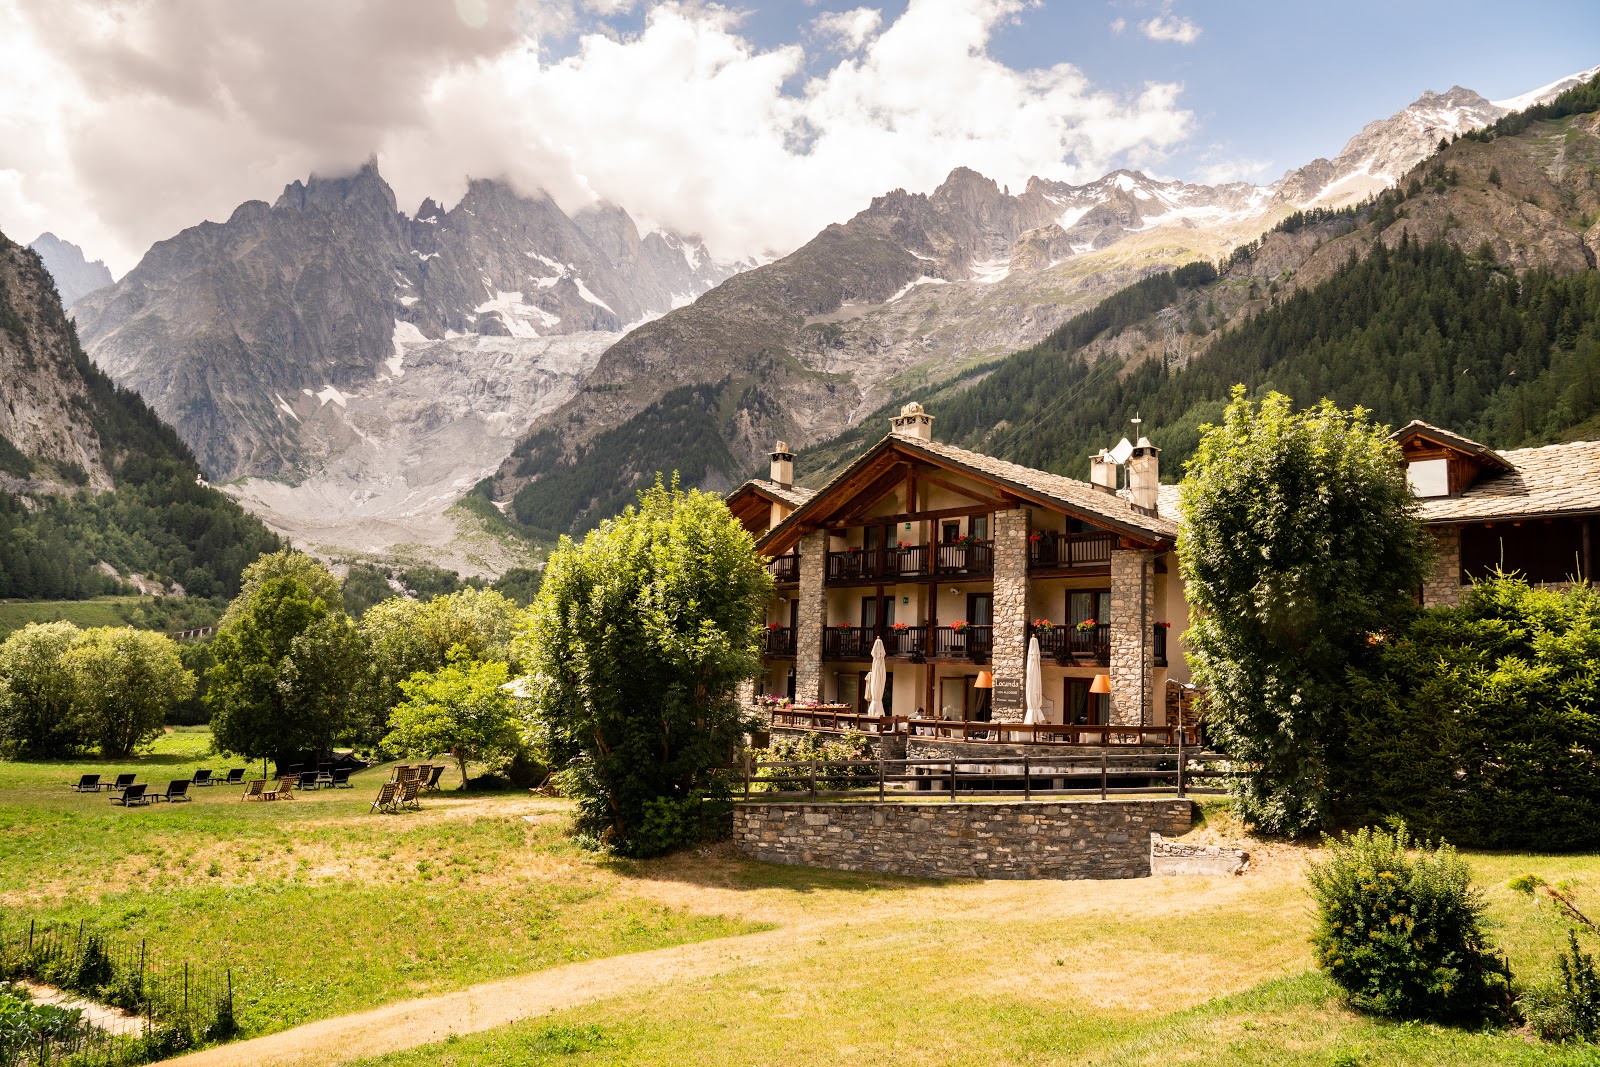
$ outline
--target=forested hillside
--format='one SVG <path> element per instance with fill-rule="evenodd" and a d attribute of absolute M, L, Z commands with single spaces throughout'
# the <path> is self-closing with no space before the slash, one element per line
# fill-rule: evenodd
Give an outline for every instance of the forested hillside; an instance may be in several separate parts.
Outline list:
<path fill-rule="evenodd" d="M 0 598 L 75 599 L 122 590 L 121 575 L 138 573 L 200 596 L 233 595 L 243 566 L 278 545 L 277 537 L 225 496 L 199 482 L 199 470 L 189 450 L 134 392 L 115 386 L 85 355 L 37 254 L 0 236 L 0 365 L 4 370 L 5 421 L 0 426 Z"/>
<path fill-rule="evenodd" d="M 1342 406 L 1362 405 L 1392 425 L 1421 418 L 1502 448 L 1600 435 L 1600 282 L 1593 245 L 1600 241 L 1600 85 L 1600 79 L 1440 150 L 1393 190 L 1357 211 L 1292 217 L 1218 269 L 1199 263 L 1133 285 L 980 378 L 916 396 L 937 416 L 936 436 L 1022 463 L 1084 478 L 1089 456 L 1127 433 L 1134 413 L 1164 451 L 1163 473 L 1172 481 L 1197 443 L 1199 426 L 1219 415 L 1232 384 L 1283 391 L 1304 404 L 1326 396 Z M 800 455 L 801 479 L 814 485 L 883 433 L 892 404 L 851 432 Z"/>

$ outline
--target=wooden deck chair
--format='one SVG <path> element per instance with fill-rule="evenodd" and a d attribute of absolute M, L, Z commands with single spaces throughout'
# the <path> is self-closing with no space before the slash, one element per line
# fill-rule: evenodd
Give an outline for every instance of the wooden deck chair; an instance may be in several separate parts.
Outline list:
<path fill-rule="evenodd" d="M 200 768 L 195 771 L 191 783 L 197 787 L 207 787 L 215 784 L 216 780 L 213 778 L 211 769 Z"/>
<path fill-rule="evenodd" d="M 191 783 L 190 780 L 172 780 L 164 793 L 158 793 L 150 796 L 151 800 L 171 802 L 193 800 L 186 794 Z"/>
<path fill-rule="evenodd" d="M 119 803 L 127 807 L 146 804 L 151 799 L 146 796 L 147 784 L 130 784 L 122 790 L 120 795 L 109 798 L 112 803 Z"/>
<path fill-rule="evenodd" d="M 97 792 L 101 789 L 100 774 L 83 774 L 77 783 L 70 783 L 69 787 L 72 791 L 85 792 Z"/>
<path fill-rule="evenodd" d="M 274 788 L 263 792 L 264 798 L 268 800 L 295 800 L 295 786 L 299 779 L 298 773 L 281 777 Z"/>
<path fill-rule="evenodd" d="M 400 783 L 397 801 L 397 806 L 401 808 L 409 807 L 415 810 L 420 810 L 420 803 L 419 799 L 421 786 L 415 780 Z"/>
<path fill-rule="evenodd" d="M 445 769 L 444 765 L 432 765 L 429 774 L 425 781 L 419 781 L 423 791 L 438 791 L 440 787 L 440 779 Z"/>
<path fill-rule="evenodd" d="M 397 787 L 395 782 L 386 782 L 381 785 L 379 794 L 370 807 L 369 814 L 373 811 L 387 812 L 392 811 L 395 805 L 395 798 Z"/>
<path fill-rule="evenodd" d="M 241 799 L 247 801 L 252 799 L 259 800 L 268 800 L 265 790 L 266 781 L 262 778 L 244 783 L 246 787 Z"/>

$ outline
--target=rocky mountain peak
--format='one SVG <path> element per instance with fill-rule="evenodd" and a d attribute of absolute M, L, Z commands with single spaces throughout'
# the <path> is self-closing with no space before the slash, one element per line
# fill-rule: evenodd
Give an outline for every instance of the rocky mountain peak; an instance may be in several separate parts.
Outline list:
<path fill-rule="evenodd" d="M 98 289 L 113 284 L 112 274 L 102 260 L 88 261 L 81 247 L 46 231 L 27 246 L 39 254 L 45 268 L 54 280 L 63 307 L 68 307 L 79 298 Z"/>

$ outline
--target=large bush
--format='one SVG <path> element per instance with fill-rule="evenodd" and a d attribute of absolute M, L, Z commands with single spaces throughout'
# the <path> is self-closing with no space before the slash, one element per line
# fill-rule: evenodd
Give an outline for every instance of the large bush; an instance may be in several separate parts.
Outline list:
<path fill-rule="evenodd" d="M 543 763 L 562 771 L 561 788 L 578 803 L 577 827 L 584 840 L 617 853 L 646 856 L 697 839 L 718 822 L 708 817 L 727 788 L 715 770 L 728 766 L 747 724 L 735 696 L 738 684 L 758 673 L 757 625 L 771 591 L 771 577 L 754 551 L 751 539 L 716 496 L 659 485 L 577 544 L 566 538 L 551 556 L 520 647 L 530 670 L 533 741 Z"/>
<path fill-rule="evenodd" d="M 1348 694 L 1347 669 L 1366 653 L 1368 635 L 1405 609 L 1423 573 L 1425 544 L 1393 441 L 1359 409 L 1343 412 L 1325 401 L 1308 411 L 1293 411 L 1289 398 L 1275 393 L 1254 406 L 1239 386 L 1220 426 L 1209 427 L 1188 467 L 1180 506 L 1184 527 L 1178 550 L 1194 620 L 1186 635 L 1196 682 L 1207 694 L 1207 720 L 1212 739 L 1250 772 L 1229 782 L 1238 791 L 1242 814 L 1270 832 L 1301 833 L 1324 824 L 1330 812 L 1329 768 L 1339 758 Z"/>
<path fill-rule="evenodd" d="M 82 632 L 62 655 L 61 662 L 72 681 L 73 718 L 80 745 L 94 744 L 104 756 L 127 757 L 138 747 L 161 733 L 170 709 L 191 697 L 197 683 L 194 675 L 184 665 L 177 645 L 165 635 L 126 627 L 97 627 Z"/>
<path fill-rule="evenodd" d="M 1376 644 L 1373 655 L 1351 674 L 1347 747 L 1334 776 L 1341 817 L 1353 823 L 1399 816 L 1424 833 L 1446 836 L 1466 846 L 1560 851 L 1600 847 L 1600 597 L 1587 585 L 1564 591 L 1536 589 L 1519 579 L 1502 577 L 1477 583 L 1459 608 L 1409 612 Z"/>
<path fill-rule="evenodd" d="M 73 676 L 63 665 L 60 659 L 81 631 L 70 622 L 30 623 L 9 635 L 0 646 L 0 744 L 12 753 L 36 757 L 60 754 L 77 746 L 77 737 L 72 718 Z"/>
<path fill-rule="evenodd" d="M 1510 970 L 1489 944 L 1482 930 L 1483 904 L 1471 883 L 1468 865 L 1447 845 L 1412 852 L 1409 834 L 1402 828 L 1393 834 L 1369 828 L 1327 843 L 1328 857 L 1310 867 L 1309 884 L 1319 912 L 1313 943 L 1317 961 L 1358 1009 L 1390 1017 L 1453 1022 L 1472 1022 L 1504 1016 L 1509 1007 Z"/>

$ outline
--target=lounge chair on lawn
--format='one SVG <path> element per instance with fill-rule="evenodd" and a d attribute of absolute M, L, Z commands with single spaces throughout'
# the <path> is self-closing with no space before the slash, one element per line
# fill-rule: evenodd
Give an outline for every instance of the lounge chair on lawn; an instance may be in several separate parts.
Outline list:
<path fill-rule="evenodd" d="M 373 811 L 388 812 L 394 810 L 397 785 L 393 781 L 382 783 L 378 796 L 369 808 L 369 814 Z"/>
<path fill-rule="evenodd" d="M 172 802 L 193 800 L 186 794 L 191 783 L 189 780 L 171 780 L 165 793 L 152 794 L 149 798 L 155 801 L 163 801 Z"/>
<path fill-rule="evenodd" d="M 419 796 L 421 787 L 417 781 L 413 780 L 400 783 L 397 801 L 397 806 L 401 808 L 409 807 L 416 810 L 420 810 Z"/>
<path fill-rule="evenodd" d="M 233 786 L 242 784 L 245 772 L 245 768 L 232 768 L 227 772 L 227 776 L 223 784 Z"/>
<path fill-rule="evenodd" d="M 147 784 L 131 784 L 123 788 L 120 795 L 109 798 L 112 803 L 119 803 L 129 807 L 149 803 L 150 798 L 146 796 Z"/>
<path fill-rule="evenodd" d="M 430 769 L 428 777 L 420 783 L 423 791 L 438 791 L 440 787 L 440 779 L 445 769 L 444 765 L 433 765 Z"/>
<path fill-rule="evenodd" d="M 314 770 L 300 772 L 297 777 L 298 786 L 302 791 L 309 790 L 314 790 L 318 788 L 319 776 L 319 772 Z"/>
<path fill-rule="evenodd" d="M 118 774 L 114 782 L 107 784 L 103 783 L 102 787 L 111 791 L 116 791 L 125 790 L 133 784 L 137 776 L 136 773 L 126 773 L 122 774 Z"/>
<path fill-rule="evenodd" d="M 211 769 L 202 769 L 195 770 L 193 777 L 192 782 L 196 787 L 207 787 L 216 783 L 216 779 L 213 778 Z"/>
<path fill-rule="evenodd" d="M 83 774 L 76 784 L 69 784 L 69 788 L 73 791 L 84 792 L 97 792 L 101 789 L 100 774 Z"/>
<path fill-rule="evenodd" d="M 280 778 L 274 788 L 263 792 L 263 797 L 268 800 L 295 799 L 294 792 L 295 786 L 298 780 L 298 775 L 291 775 Z"/>
<path fill-rule="evenodd" d="M 333 768 L 330 774 L 329 786 L 333 788 L 354 788 L 349 779 L 353 769 L 349 767 Z"/>
<path fill-rule="evenodd" d="M 266 782 L 263 778 L 244 783 L 247 787 L 241 798 L 244 802 L 252 799 L 261 800 L 269 799 L 264 790 Z"/>

